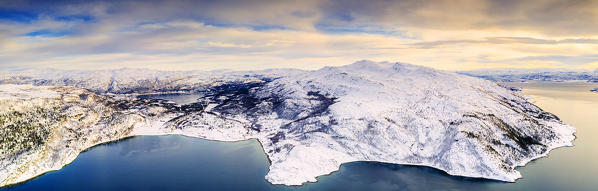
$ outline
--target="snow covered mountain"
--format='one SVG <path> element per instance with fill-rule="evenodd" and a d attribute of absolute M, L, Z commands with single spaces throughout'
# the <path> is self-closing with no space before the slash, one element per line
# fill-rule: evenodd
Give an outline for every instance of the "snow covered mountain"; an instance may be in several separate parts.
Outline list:
<path fill-rule="evenodd" d="M 535 80 L 542 81 L 570 81 L 574 80 L 585 81 L 589 82 L 598 83 L 598 69 L 593 71 L 585 70 L 576 70 L 542 69 L 498 69 L 494 70 L 485 70 L 463 71 L 458 73 L 467 75 L 486 79 L 494 81 L 504 81 L 508 82 L 519 81 Z"/>
<path fill-rule="evenodd" d="M 34 145 L 34 149 L 15 150 L 2 147 L 1 163 L 0 178 L 0 185 L 12 184 L 64 165 L 73 160 L 75 155 L 64 159 L 38 157 L 34 160 L 26 156 L 58 152 L 79 145 L 70 152 L 75 153 L 92 145 L 134 135 L 178 134 L 220 141 L 234 141 L 254 138 L 260 141 L 272 164 L 265 179 L 275 184 L 298 185 L 337 170 L 342 163 L 354 161 L 369 161 L 430 166 L 454 175 L 512 181 L 522 176 L 514 168 L 545 155 L 553 148 L 572 145 L 574 128 L 564 124 L 555 116 L 545 112 L 527 101 L 524 95 L 501 87 L 492 82 L 472 77 L 406 64 L 396 63 L 362 61 L 340 67 L 328 67 L 314 71 L 274 71 L 267 74 L 237 75 L 224 80 L 213 77 L 190 89 L 204 95 L 199 102 L 180 106 L 161 100 L 140 99 L 129 95 L 101 95 L 71 87 L 43 87 L 0 85 L 0 106 L 11 109 L 1 111 L 34 111 L 38 113 L 51 113 L 77 107 L 62 120 L 44 117 L 32 119 L 46 125 L 20 124 L 31 129 L 26 132 L 11 131 L 11 142 L 2 139 L 0 145 L 7 144 Z M 64 121 L 75 120 L 78 113 L 86 113 L 92 108 L 102 115 L 90 117 L 89 124 L 69 123 L 65 126 Z M 21 140 L 29 132 L 52 125 L 38 141 Z M 160 87 L 136 83 L 128 94 L 142 89 L 144 93 L 166 91 Z M 79 137 L 54 136 L 66 131 L 79 135 L 102 137 L 86 142 Z M 5 129 L 15 123 L 8 114 L 3 114 L 1 127 Z M 81 79 L 79 87 L 94 90 L 94 86 Z M 38 102 L 54 104 L 42 104 L 46 110 L 30 108 Z M 101 93 L 119 93 L 109 88 L 94 91 Z M 61 140 L 60 147 L 47 145 L 56 140 Z M 83 99 L 82 94 L 94 96 L 95 100 Z M 183 80 L 175 83 L 174 87 L 190 82 Z M 190 75 L 185 79 L 207 78 Z M 10 78 L 20 82 L 33 79 Z M 26 94 L 27 98 L 18 98 L 17 94 Z M 5 168 L 7 164 L 19 167 Z M 121 79 L 111 79 L 120 83 Z"/>
<path fill-rule="evenodd" d="M 192 92 L 202 90 L 208 86 L 220 83 L 235 81 L 243 81 L 258 78 L 268 78 L 289 75 L 303 71 L 290 69 L 274 69 L 258 71 L 164 71 L 145 69 L 141 69 L 124 68 L 117 70 L 66 70 L 44 69 L 34 69 L 18 71 L 0 71 L 0 84 L 30 84 L 38 86 L 72 86 L 85 89 L 102 94 L 106 93 L 121 94 L 135 94 L 169 92 Z"/>

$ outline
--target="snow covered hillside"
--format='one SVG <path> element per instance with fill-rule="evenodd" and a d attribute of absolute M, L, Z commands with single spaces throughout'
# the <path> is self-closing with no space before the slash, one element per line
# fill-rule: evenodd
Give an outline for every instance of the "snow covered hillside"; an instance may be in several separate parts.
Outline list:
<path fill-rule="evenodd" d="M 258 71 L 164 71 L 145 69 L 141 69 L 123 68 L 118 70 L 82 70 L 84 71 L 72 70 L 35 69 L 16 71 L 0 71 L 0 84 L 30 84 L 38 86 L 72 86 L 85 89 L 102 94 L 106 93 L 121 94 L 135 94 L 169 92 L 190 92 L 204 90 L 207 86 L 221 83 L 235 81 L 243 81 L 258 78 L 267 78 L 291 75 L 303 71 L 290 69 L 274 69 Z"/>
<path fill-rule="evenodd" d="M 555 116 L 543 111 L 526 100 L 525 96 L 499 86 L 492 82 L 468 76 L 400 63 L 360 61 L 347 66 L 329 67 L 314 71 L 277 71 L 224 78 L 220 75 L 209 74 L 210 78 L 189 75 L 179 81 L 168 83 L 171 87 L 181 87 L 188 83 L 202 84 L 188 86 L 190 91 L 201 92 L 204 96 L 196 103 L 179 106 L 162 100 L 147 100 L 125 95 L 100 95 L 104 93 L 120 93 L 109 85 L 98 89 L 95 83 L 87 83 L 84 79 L 75 81 L 79 88 L 87 88 L 100 94 L 68 87 L 69 91 L 61 90 L 67 87 L 43 87 L 0 85 L 0 106 L 14 110 L 52 113 L 58 109 L 76 107 L 75 111 L 94 110 L 97 116 L 89 118 L 91 126 L 75 123 L 66 123 L 70 118 L 63 116 L 37 118 L 30 116 L 41 125 L 20 125 L 32 129 L 50 129 L 34 143 L 35 147 L 16 151 L 1 147 L 4 155 L 0 156 L 0 165 L 14 164 L 18 167 L 2 168 L 0 179 L 0 185 L 12 184 L 32 177 L 42 172 L 56 169 L 74 159 L 75 153 L 65 160 L 40 160 L 26 157 L 37 152 L 59 152 L 72 146 L 48 149 L 49 142 L 68 140 L 64 145 L 80 145 L 73 153 L 99 143 L 135 135 L 179 134 L 213 140 L 232 141 L 255 138 L 260 141 L 272 164 L 265 179 L 275 184 L 298 185 L 337 170 L 342 163 L 354 161 L 373 161 L 430 166 L 454 175 L 512 181 L 522 176 L 514 168 L 547 154 L 553 148 L 572 145 L 574 128 L 564 124 Z M 113 78 L 109 81 L 116 82 L 133 94 L 138 90 L 148 93 L 166 91 L 162 87 Z M 24 75 L 13 75 L 10 79 L 17 83 L 27 83 L 59 85 L 58 80 L 47 83 L 37 83 L 42 77 L 23 77 Z M 54 136 L 62 131 L 99 137 L 90 142 L 76 136 Z M 50 101 L 54 104 L 42 104 L 51 111 L 32 109 L 33 103 Z M 12 137 L 24 137 L 28 132 L 12 131 Z M 16 122 L 4 120 L 0 126 L 5 129 Z M 98 99 L 84 100 L 77 91 Z M 32 96 L 28 98 L 17 98 L 18 92 Z M 150 78 L 157 80 L 161 85 L 163 77 L 159 75 Z M 74 99 L 64 101 L 65 93 Z M 7 114 L 3 114 L 3 119 L 13 119 Z M 13 138 L 18 144 L 24 144 L 22 140 Z M 22 169 L 38 169 L 26 173 Z M 68 117 L 80 112 L 66 113 Z M 12 144 L 2 139 L 1 144 Z M 16 103 L 27 106 L 12 106 Z M 90 107 L 94 101 L 98 106 Z M 167 91 L 178 91 L 172 88 Z"/>
<path fill-rule="evenodd" d="M 139 126 L 148 127 L 154 123 L 159 122 L 162 116 L 167 116 L 171 114 L 165 112 L 172 104 L 151 100 L 138 100 L 116 99 L 96 94 L 86 90 L 70 87 L 58 87 L 0 84 L 0 186 L 21 182 L 51 170 L 57 170 L 74 160 L 79 153 L 92 146 L 130 136 L 132 131 Z M 159 107 L 151 105 L 163 105 Z"/>

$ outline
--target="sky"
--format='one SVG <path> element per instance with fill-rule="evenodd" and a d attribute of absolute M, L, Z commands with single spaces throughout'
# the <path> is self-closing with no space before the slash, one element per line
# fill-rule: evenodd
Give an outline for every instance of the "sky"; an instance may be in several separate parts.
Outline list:
<path fill-rule="evenodd" d="M 427 66 L 445 70 L 467 70 L 497 68 L 533 68 L 598 69 L 598 1 L 594 0 L 413 0 L 395 1 L 379 0 L 357 1 L 331 0 L 267 1 L 231 0 L 209 1 L 41 1 L 18 1 L 0 1 L 0 69 L 46 68 L 69 69 L 87 69 L 146 68 L 164 70 L 211 70 L 218 69 L 249 70 L 275 68 L 317 69 L 326 66 L 346 65 L 361 60 L 400 62 Z"/>

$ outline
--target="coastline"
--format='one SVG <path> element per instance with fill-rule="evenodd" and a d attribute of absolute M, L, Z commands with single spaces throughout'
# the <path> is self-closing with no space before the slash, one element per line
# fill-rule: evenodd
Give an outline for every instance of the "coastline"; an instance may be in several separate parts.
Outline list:
<path fill-rule="evenodd" d="M 82 153 L 96 146 L 113 142 L 117 142 L 130 137 L 141 136 L 179 135 L 189 137 L 213 141 L 228 142 L 236 142 L 256 139 L 260 144 L 261 148 L 272 167 L 273 163 L 270 155 L 266 151 L 268 146 L 264 146 L 263 141 L 268 139 L 259 134 L 241 134 L 235 137 L 227 137 L 222 134 L 209 134 L 209 131 L 190 131 L 166 129 L 162 128 L 168 120 L 161 121 L 156 118 L 153 119 L 148 119 L 144 122 L 136 125 L 130 132 L 123 133 L 124 136 L 117 137 L 85 147 L 72 156 L 65 159 L 63 163 L 58 168 L 36 169 L 37 173 L 27 174 L 8 183 L 2 185 L 2 187 L 26 181 L 44 174 L 48 172 L 59 170 L 73 161 Z M 454 176 L 461 176 L 475 178 L 482 178 L 509 182 L 513 182 L 522 177 L 518 172 L 516 176 L 506 177 L 498 177 L 478 176 L 474 174 L 454 173 L 446 170 L 426 161 L 418 163 L 401 162 L 399 157 L 392 161 L 386 160 L 360 160 L 357 158 L 340 158 L 337 156 L 329 156 L 328 159 L 336 160 L 334 165 L 324 164 L 317 160 L 312 164 L 318 164 L 327 168 L 326 173 L 304 173 L 302 178 L 309 178 L 307 179 L 297 179 L 286 182 L 275 182 L 266 176 L 267 181 L 276 185 L 285 185 L 289 186 L 296 185 L 303 185 L 307 182 L 317 182 L 317 177 L 331 174 L 339 170 L 342 165 L 347 163 L 360 161 L 369 162 L 379 162 L 402 165 L 425 166 L 440 170 Z M 571 127 L 561 123 L 556 123 L 551 125 L 560 138 L 558 143 L 552 142 L 548 144 L 546 151 L 524 159 L 511 166 L 512 171 L 519 166 L 523 166 L 531 161 L 547 156 L 550 151 L 556 148 L 568 146 L 572 146 L 575 139 L 575 131 L 572 127 L 564 134 L 571 133 L 571 138 L 565 138 L 570 135 L 563 135 L 563 131 L 558 128 Z M 290 158 L 283 158 L 283 161 L 277 160 L 278 167 L 289 167 L 288 164 L 281 164 L 285 160 Z M 283 180 L 288 176 L 290 172 L 283 172 L 283 174 L 275 174 L 281 177 L 278 181 Z M 162 119 L 171 119 L 177 117 L 175 115 L 159 118 Z M 333 155 L 322 151 L 321 155 Z M 310 160 L 312 158 L 299 157 L 299 159 L 306 159 Z M 298 167 L 290 165 L 291 169 Z M 331 171 L 327 170 L 334 169 Z"/>
<path fill-rule="evenodd" d="M 235 140 L 231 141 L 223 140 L 215 140 L 197 137 L 189 135 L 172 133 L 163 133 L 165 134 L 153 135 L 132 135 L 109 141 L 100 143 L 87 148 L 78 153 L 75 158 L 67 163 L 63 164 L 61 168 L 57 169 L 49 169 L 40 174 L 31 177 L 25 180 L 0 186 L 3 189 L 14 187 L 24 184 L 48 173 L 58 171 L 67 166 L 76 160 L 80 154 L 84 153 L 96 147 L 104 145 L 117 144 L 122 141 L 136 137 L 151 136 L 179 136 L 210 141 L 226 143 L 233 143 L 244 142 L 254 140 L 259 144 L 257 145 L 265 156 L 269 165 L 273 163 L 265 152 L 265 151 L 261 141 L 257 138 L 251 138 L 244 140 Z M 266 181 L 272 185 L 278 185 L 296 187 L 300 187 L 310 183 L 317 183 L 320 177 L 329 176 L 339 171 L 342 166 L 351 163 L 367 162 L 368 163 L 378 163 L 392 165 L 399 165 L 421 167 L 431 168 L 446 174 L 446 175 L 463 178 L 469 178 L 490 181 L 495 181 L 509 183 L 513 183 L 524 177 L 521 176 L 512 181 L 508 181 L 483 177 L 471 176 L 457 174 L 453 174 L 441 168 L 436 167 L 432 165 L 411 163 L 397 163 L 372 160 L 356 160 L 354 161 L 345 162 L 336 167 L 338 169 L 327 174 L 320 175 L 316 177 L 316 181 L 308 181 L 301 184 L 276 184 Z M 550 152 L 556 149 L 570 147 L 574 145 L 570 142 L 572 144 L 555 145 L 550 148 L 546 152 L 523 161 L 517 165 L 513 166 L 514 169 L 522 167 L 533 161 L 548 157 Z"/>

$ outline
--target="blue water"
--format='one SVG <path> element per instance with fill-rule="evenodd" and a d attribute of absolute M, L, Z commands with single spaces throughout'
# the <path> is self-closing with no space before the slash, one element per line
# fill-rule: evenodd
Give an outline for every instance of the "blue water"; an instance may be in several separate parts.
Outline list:
<path fill-rule="evenodd" d="M 460 184 L 467 183 L 469 188 L 476 190 L 485 187 L 486 181 L 449 176 L 432 168 L 361 162 L 351 163 L 342 166 L 340 171 L 329 176 L 318 177 L 319 182 L 299 187 L 276 185 L 269 184 L 264 178 L 268 170 L 269 163 L 257 140 L 252 140 L 230 143 L 205 140 L 181 136 L 170 135 L 168 136 L 143 136 L 126 139 L 118 142 L 100 145 L 82 153 L 75 161 L 60 170 L 47 173 L 30 181 L 5 189 L 10 190 L 60 190 L 64 191 L 73 190 L 364 190 L 368 189 L 381 190 L 440 188 L 459 188 Z"/>
<path fill-rule="evenodd" d="M 219 142 L 174 135 L 167 136 L 143 136 L 130 138 L 113 143 L 100 145 L 82 153 L 75 161 L 58 171 L 53 171 L 21 184 L 0 190 L 55 190 L 59 191 L 80 190 L 476 190 L 552 190 L 553 186 L 549 183 L 536 185 L 532 187 L 494 181 L 450 176 L 434 168 L 366 162 L 355 162 L 342 165 L 339 171 L 327 176 L 320 176 L 317 183 L 308 183 L 303 186 L 286 186 L 269 184 L 264 178 L 268 170 L 269 163 L 258 141 L 252 140 L 237 142 Z"/>
<path fill-rule="evenodd" d="M 130 138 L 114 143 L 100 145 L 80 154 L 76 160 L 59 171 L 50 172 L 23 184 L 8 188 L 8 190 L 187 190 L 200 188 L 204 190 L 261 190 L 272 188 L 263 178 L 268 169 L 268 162 L 257 141 L 253 140 L 231 143 L 218 142 L 173 135 L 174 136 L 146 136 Z"/>
<path fill-rule="evenodd" d="M 496 181 L 451 176 L 433 168 L 365 162 L 355 162 L 342 165 L 339 171 L 325 176 L 318 177 L 318 182 L 297 186 L 272 185 L 263 179 L 268 170 L 269 163 L 258 141 L 252 140 L 237 142 L 218 142 L 180 136 L 147 136 L 135 137 L 94 147 L 83 153 L 72 163 L 58 171 L 53 171 L 21 184 L 0 190 L 194 190 L 373 190 L 546 190 L 598 190 L 598 182 L 594 175 L 598 172 L 598 149 L 594 146 L 598 144 L 598 96 L 583 88 L 569 89 L 548 84 L 540 87 L 524 87 L 524 93 L 534 97 L 537 105 L 557 115 L 566 122 L 576 127 L 578 131 L 574 147 L 562 148 L 552 151 L 549 157 L 534 161 L 518 169 L 524 177 L 515 183 L 507 183 Z"/>
<path fill-rule="evenodd" d="M 151 94 L 141 95 L 137 96 L 140 98 L 151 99 L 158 99 L 169 100 L 173 101 L 178 104 L 181 105 L 197 102 L 199 98 L 200 98 L 204 96 L 202 94 L 198 94 L 178 93 L 171 93 L 167 94 Z"/>

